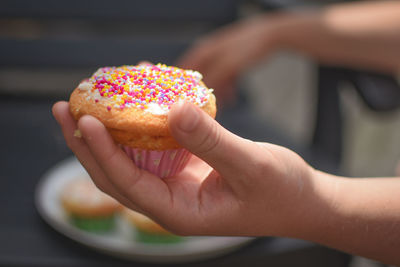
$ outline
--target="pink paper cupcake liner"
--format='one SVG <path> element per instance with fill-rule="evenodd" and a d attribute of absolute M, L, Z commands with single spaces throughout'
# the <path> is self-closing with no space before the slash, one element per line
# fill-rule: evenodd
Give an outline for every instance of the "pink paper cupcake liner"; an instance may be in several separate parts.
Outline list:
<path fill-rule="evenodd" d="M 162 151 L 146 150 L 139 149 L 123 146 L 122 148 L 126 153 L 133 161 L 138 168 L 144 169 L 162 178 L 173 176 L 183 170 L 190 158 L 190 152 L 183 148 L 179 149 L 175 149 Z"/>

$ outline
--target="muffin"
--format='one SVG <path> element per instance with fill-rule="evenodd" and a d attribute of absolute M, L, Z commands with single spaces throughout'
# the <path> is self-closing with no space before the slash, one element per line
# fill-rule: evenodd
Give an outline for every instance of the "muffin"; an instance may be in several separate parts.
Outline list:
<path fill-rule="evenodd" d="M 71 223 L 81 229 L 93 232 L 105 232 L 113 229 L 115 222 L 115 217 L 121 206 L 117 201 L 100 191 L 93 183 L 90 179 L 85 179 L 76 179 L 67 184 L 63 189 L 60 197 L 62 206 L 66 212 Z"/>
<path fill-rule="evenodd" d="M 176 243 L 183 240 L 183 237 L 178 236 L 171 233 L 155 222 L 146 216 L 125 207 L 122 210 L 122 217 L 126 219 L 134 228 L 136 233 L 135 238 L 137 241 L 145 243 L 156 244 Z"/>
<path fill-rule="evenodd" d="M 189 152 L 181 147 L 170 134 L 167 121 L 168 112 L 173 104 L 179 101 L 185 101 L 193 103 L 214 118 L 216 113 L 215 97 L 212 92 L 202 81 L 202 75 L 198 72 L 160 64 L 154 65 L 148 63 L 135 66 L 104 67 L 95 72 L 90 78 L 81 82 L 71 95 L 70 100 L 70 111 L 76 120 L 86 114 L 96 117 L 105 125 L 115 142 L 119 144 L 138 167 L 145 169 L 161 177 L 172 176 L 182 170 L 190 156 Z"/>

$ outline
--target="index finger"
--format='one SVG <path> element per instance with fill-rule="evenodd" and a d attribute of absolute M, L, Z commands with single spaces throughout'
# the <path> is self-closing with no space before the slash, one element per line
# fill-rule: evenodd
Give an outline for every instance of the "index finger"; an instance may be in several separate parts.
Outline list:
<path fill-rule="evenodd" d="M 165 182 L 158 177 L 146 171 L 139 169 L 119 146 L 115 144 L 110 135 L 103 124 L 95 118 L 86 114 L 79 120 L 78 125 L 83 137 L 87 144 L 91 153 L 105 173 L 109 181 L 127 198 L 140 208 L 151 213 L 162 213 L 166 211 L 171 203 L 171 197 L 170 192 Z"/>

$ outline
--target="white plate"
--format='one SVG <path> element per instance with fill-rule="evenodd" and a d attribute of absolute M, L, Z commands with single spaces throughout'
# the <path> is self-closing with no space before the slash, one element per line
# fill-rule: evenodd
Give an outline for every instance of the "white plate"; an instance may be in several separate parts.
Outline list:
<path fill-rule="evenodd" d="M 97 250 L 120 258 L 139 260 L 149 262 L 161 262 L 165 263 L 178 262 L 186 262 L 210 258 L 230 252 L 246 244 L 255 238 L 245 237 L 191 237 L 185 238 L 183 242 L 173 244 L 161 245 L 140 243 L 134 239 L 135 230 L 121 218 L 117 219 L 117 226 L 115 230 L 107 234 L 96 234 L 87 232 L 79 229 L 70 224 L 66 214 L 59 201 L 59 196 L 62 189 L 70 180 L 79 177 L 88 177 L 86 171 L 75 158 L 70 158 L 61 162 L 48 171 L 37 185 L 35 199 L 37 210 L 44 220 L 56 230 L 68 237 L 80 243 Z"/>

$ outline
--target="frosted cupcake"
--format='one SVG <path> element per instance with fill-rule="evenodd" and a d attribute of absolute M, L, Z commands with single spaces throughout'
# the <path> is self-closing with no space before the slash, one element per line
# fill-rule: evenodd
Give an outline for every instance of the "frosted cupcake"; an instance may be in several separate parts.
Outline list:
<path fill-rule="evenodd" d="M 122 210 L 122 216 L 136 229 L 136 233 L 135 237 L 137 241 L 145 243 L 159 244 L 174 243 L 180 242 L 184 239 L 182 237 L 175 235 L 171 233 L 155 222 L 146 216 L 134 211 L 124 207 Z"/>
<path fill-rule="evenodd" d="M 161 177 L 173 176 L 183 169 L 190 157 L 189 152 L 179 146 L 170 134 L 167 121 L 168 112 L 173 104 L 179 101 L 185 101 L 193 103 L 214 118 L 216 113 L 215 97 L 212 92 L 202 81 L 202 75 L 198 72 L 159 64 L 155 65 L 149 64 L 134 66 L 108 67 L 101 68 L 88 79 L 83 81 L 72 93 L 70 99 L 70 111 L 77 120 L 85 114 L 89 114 L 99 119 L 106 127 L 115 141 L 121 146 L 138 167 L 145 169 Z"/>
<path fill-rule="evenodd" d="M 94 232 L 105 232 L 113 229 L 116 215 L 122 206 L 115 200 L 102 192 L 98 189 L 96 187 L 90 179 L 76 179 L 67 184 L 63 190 L 60 197 L 61 203 L 68 215 L 68 217 L 72 224 L 81 229 Z"/>

